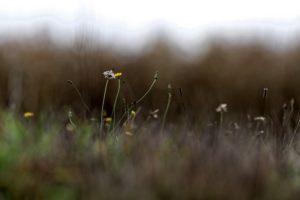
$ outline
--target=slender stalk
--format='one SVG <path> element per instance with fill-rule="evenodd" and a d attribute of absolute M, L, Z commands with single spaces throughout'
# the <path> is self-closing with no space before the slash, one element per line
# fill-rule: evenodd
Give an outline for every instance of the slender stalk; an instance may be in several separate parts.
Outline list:
<path fill-rule="evenodd" d="M 101 112 L 100 123 L 100 134 L 102 133 L 103 129 L 103 116 L 104 106 L 106 93 L 109 80 L 110 79 L 107 79 L 105 85 L 104 92 L 102 100 Z"/>
<path fill-rule="evenodd" d="M 266 111 L 266 103 L 269 89 L 268 88 L 264 88 L 263 91 L 263 97 L 262 95 L 263 99 L 262 104 L 261 116 L 265 117 Z"/>
<path fill-rule="evenodd" d="M 90 109 L 84 100 L 82 95 L 78 88 L 71 80 L 67 80 L 68 85 L 69 84 L 74 88 L 80 99 L 85 108 L 89 113 L 90 114 L 91 114 L 91 110 Z"/>
<path fill-rule="evenodd" d="M 155 72 L 157 73 L 155 73 L 153 81 L 146 92 L 145 92 L 143 96 L 136 101 L 131 104 L 129 108 L 127 108 L 127 112 L 123 113 L 123 114 L 119 120 L 116 124 L 116 125 L 112 130 L 111 132 L 113 132 L 118 125 L 119 127 L 119 125 L 126 116 L 128 112 L 129 113 L 131 109 L 143 100 L 151 90 L 157 81 L 158 79 L 158 71 Z"/>
<path fill-rule="evenodd" d="M 118 77 L 118 87 L 114 103 L 113 108 L 113 113 L 112 117 L 113 121 L 112 127 L 114 130 L 115 125 L 116 113 L 115 114 L 116 106 L 117 102 L 120 91 L 121 83 L 121 81 Z"/>
<path fill-rule="evenodd" d="M 152 83 L 148 89 L 141 98 L 140 98 L 134 103 L 136 104 L 140 103 L 147 95 L 151 90 L 157 81 L 158 79 L 158 73 L 157 70 L 154 76 L 153 82 Z"/>
<path fill-rule="evenodd" d="M 293 143 L 296 136 L 299 128 L 300 122 L 299 111 L 297 115 L 298 116 L 298 120 L 295 128 L 293 132 L 293 135 L 288 146 L 290 147 Z"/>
<path fill-rule="evenodd" d="M 74 128 L 76 128 L 76 124 L 74 123 L 72 118 L 73 116 L 72 110 L 71 112 L 70 110 L 68 114 L 69 122 L 73 127 Z"/>
<path fill-rule="evenodd" d="M 168 100 L 165 111 L 163 117 L 161 128 L 161 132 L 162 131 L 164 127 L 167 114 L 171 103 L 172 94 L 171 91 L 171 84 L 169 84 L 168 87 Z"/>
<path fill-rule="evenodd" d="M 220 113 L 220 128 L 219 126 L 220 132 L 221 132 L 223 128 L 224 114 L 224 113 L 222 110 Z"/>

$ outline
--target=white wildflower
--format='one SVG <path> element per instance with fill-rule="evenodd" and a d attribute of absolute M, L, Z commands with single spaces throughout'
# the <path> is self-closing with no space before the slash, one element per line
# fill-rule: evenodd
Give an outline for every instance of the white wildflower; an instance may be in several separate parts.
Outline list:
<path fill-rule="evenodd" d="M 216 108 L 216 112 L 227 112 L 227 104 L 223 103 L 221 104 Z"/>
<path fill-rule="evenodd" d="M 267 119 L 266 118 L 262 116 L 258 116 L 254 118 L 255 121 L 259 121 L 263 122 Z"/>
<path fill-rule="evenodd" d="M 235 130 L 239 130 L 240 128 L 240 127 L 237 122 L 233 122 L 235 123 L 233 125 Z"/>
<path fill-rule="evenodd" d="M 158 115 L 159 109 L 154 109 L 156 110 L 152 111 L 149 112 L 150 116 L 154 118 L 155 119 L 159 118 L 158 117 Z"/>
<path fill-rule="evenodd" d="M 115 73 L 111 70 L 106 70 L 108 71 L 104 71 L 103 74 L 106 79 L 116 79 Z"/>

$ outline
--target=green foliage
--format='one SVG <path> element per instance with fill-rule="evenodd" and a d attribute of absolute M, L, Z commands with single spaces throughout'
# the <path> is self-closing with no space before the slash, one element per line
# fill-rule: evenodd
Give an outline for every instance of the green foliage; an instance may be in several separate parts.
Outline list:
<path fill-rule="evenodd" d="M 237 132 L 225 118 L 222 131 L 216 123 L 209 132 L 205 123 L 197 126 L 191 126 L 186 122 L 182 125 L 178 124 L 160 131 L 159 125 L 153 128 L 150 124 L 141 124 L 140 128 L 131 135 L 125 134 L 125 130 L 119 129 L 113 132 L 109 132 L 101 138 L 95 137 L 99 127 L 92 121 L 76 119 L 76 128 L 72 129 L 55 118 L 39 116 L 27 119 L 20 116 L 16 113 L 2 111 L 0 117 L 1 123 L 0 130 L 0 196 L 6 199 L 128 199 L 285 199 L 297 199 L 299 192 L 299 157 L 292 144 L 286 143 L 284 151 L 279 151 L 275 135 L 263 136 L 256 136 L 256 122 L 252 121 L 253 130 L 247 128 L 248 124 L 240 124 L 240 128 Z M 272 128 L 270 124 L 264 124 L 262 128 L 269 133 Z M 293 144 L 297 144 L 297 135 Z"/>

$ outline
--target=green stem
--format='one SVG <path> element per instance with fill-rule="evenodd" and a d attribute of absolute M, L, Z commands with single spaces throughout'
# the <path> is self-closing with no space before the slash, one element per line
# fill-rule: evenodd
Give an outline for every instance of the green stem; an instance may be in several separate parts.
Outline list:
<path fill-rule="evenodd" d="M 68 117 L 69 119 L 69 123 L 74 127 L 72 128 L 76 128 L 76 126 L 72 119 L 73 115 L 71 111 L 69 111 Z"/>
<path fill-rule="evenodd" d="M 157 70 L 154 76 L 154 79 L 152 83 L 148 89 L 141 98 L 140 98 L 134 103 L 136 104 L 140 103 L 147 95 L 151 90 L 157 81 L 158 79 L 158 73 Z"/>
<path fill-rule="evenodd" d="M 223 129 L 224 113 L 222 110 L 220 113 L 220 118 L 219 131 L 221 133 Z"/>
<path fill-rule="evenodd" d="M 104 106 L 106 93 L 109 80 L 110 79 L 107 79 L 105 85 L 103 97 L 102 102 L 101 110 L 100 125 L 100 134 L 102 133 L 103 129 L 103 116 Z"/>
<path fill-rule="evenodd" d="M 168 100 L 165 111 L 163 117 L 162 125 L 161 127 L 161 131 L 162 131 L 164 127 L 167 114 L 168 111 L 171 103 L 172 94 L 171 91 L 171 84 L 169 84 L 168 87 Z"/>
<path fill-rule="evenodd" d="M 113 116 L 112 114 L 113 124 L 112 126 L 113 130 L 115 126 L 116 112 L 115 114 L 116 106 L 120 90 L 121 85 L 121 81 L 122 80 L 118 79 L 118 87 L 114 103 L 113 108 Z"/>
<path fill-rule="evenodd" d="M 90 109 L 84 100 L 82 95 L 77 86 L 70 80 L 68 80 L 67 83 L 71 85 L 75 90 L 79 97 L 82 103 L 86 109 L 89 113 L 90 114 L 91 114 L 91 110 Z"/>
<path fill-rule="evenodd" d="M 155 73 L 153 81 L 146 92 L 145 92 L 143 96 L 136 101 L 131 105 L 130 106 L 127 110 L 127 113 L 125 111 L 125 114 L 124 112 L 120 119 L 116 124 L 116 126 L 120 126 L 119 125 L 121 122 L 123 120 L 128 112 L 130 112 L 131 109 L 143 100 L 146 96 L 151 90 L 157 81 L 158 79 L 158 73 L 156 70 L 156 73 Z M 111 132 L 113 132 L 114 131 L 116 127 L 114 127 Z"/>

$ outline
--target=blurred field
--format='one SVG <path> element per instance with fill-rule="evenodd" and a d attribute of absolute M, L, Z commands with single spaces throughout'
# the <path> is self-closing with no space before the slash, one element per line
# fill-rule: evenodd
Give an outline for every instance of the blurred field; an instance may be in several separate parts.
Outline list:
<path fill-rule="evenodd" d="M 114 132 L 105 132 L 104 137 L 98 138 L 98 123 L 87 120 L 73 119 L 76 126 L 72 127 L 68 123 L 64 125 L 54 116 L 45 115 L 35 119 L 31 118 L 23 118 L 11 112 L 2 112 L 0 116 L 0 199 L 132 199 L 210 199 L 214 200 L 221 199 L 239 200 L 244 199 L 262 199 L 267 200 L 298 199 L 300 194 L 299 185 L 299 132 L 292 127 L 289 120 L 283 123 L 277 131 L 269 119 L 263 122 L 250 119 L 244 122 L 238 122 L 238 126 L 232 126 L 230 121 L 221 125 L 219 120 L 214 124 L 206 123 L 190 126 L 185 122 L 169 126 L 160 133 L 159 128 L 159 122 L 148 121 L 147 123 L 134 122 L 135 126 L 130 135 L 125 132 L 123 125 Z"/>
<path fill-rule="evenodd" d="M 300 49 L 297 44 L 285 49 L 273 49 L 257 41 L 246 43 L 234 43 L 223 40 L 211 41 L 204 51 L 197 53 L 190 57 L 163 38 L 155 39 L 144 51 L 134 54 L 124 51 L 118 51 L 98 42 L 88 39 L 83 40 L 79 39 L 72 44 L 62 45 L 43 36 L 29 39 L 14 39 L 3 41 L 0 45 L 0 100 L 2 108 L 0 112 L 0 199 L 161 199 L 226 199 L 231 200 L 262 199 L 298 199 L 300 194 L 299 185 L 299 139 L 300 117 L 298 105 L 299 101 Z M 101 73 L 110 69 L 124 73 L 121 77 L 121 90 L 116 109 L 116 116 L 106 122 L 107 117 L 112 117 L 113 106 L 117 90 L 118 80 L 109 80 L 104 107 L 106 116 L 102 116 L 101 105 L 106 80 Z M 77 87 L 92 113 L 88 112 L 73 86 Z M 138 101 L 145 93 L 154 80 L 154 86 L 142 101 Z M 155 83 L 154 75 L 158 69 L 158 79 Z M 215 110 L 221 103 L 227 103 L 222 108 Z M 166 109 L 168 100 L 171 100 L 170 109 Z M 263 96 L 264 88 L 268 88 L 268 92 Z M 159 113 L 153 113 L 154 109 L 159 109 Z M 173 87 L 168 90 L 168 83 Z"/>
<path fill-rule="evenodd" d="M 65 81 L 72 80 L 78 87 L 88 105 L 95 111 L 99 110 L 104 86 L 103 71 L 113 68 L 117 71 L 123 72 L 122 96 L 129 102 L 136 100 L 148 87 L 156 70 L 159 70 L 159 82 L 142 105 L 146 111 L 157 108 L 162 109 L 166 102 L 166 92 L 167 84 L 171 83 L 173 87 L 173 99 L 171 112 L 178 113 L 201 113 L 215 108 L 218 104 L 225 102 L 229 104 L 232 113 L 249 112 L 256 114 L 260 109 L 262 91 L 265 87 L 269 88 L 268 105 L 273 110 L 279 111 L 283 103 L 288 101 L 293 97 L 298 104 L 300 91 L 298 86 L 300 73 L 299 68 L 300 50 L 297 44 L 285 50 L 272 49 L 256 41 L 245 43 L 235 43 L 222 40 L 210 41 L 208 46 L 204 46 L 201 53 L 191 59 L 181 52 L 179 48 L 167 42 L 162 37 L 155 40 L 139 53 L 133 54 L 114 50 L 108 46 L 91 39 L 79 39 L 68 45 L 61 45 L 43 35 L 26 39 L 11 39 L 1 43 L 0 48 L 0 100 L 3 106 L 13 108 L 17 110 L 38 112 L 42 110 L 57 110 L 66 106 L 70 106 L 78 112 L 82 111 L 80 101 L 76 93 Z M 111 107 L 116 89 L 116 83 L 111 83 L 108 90 L 107 109 Z M 183 96 L 180 95 L 180 88 Z"/>

